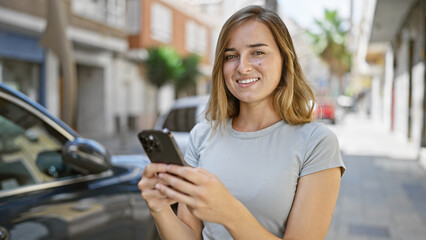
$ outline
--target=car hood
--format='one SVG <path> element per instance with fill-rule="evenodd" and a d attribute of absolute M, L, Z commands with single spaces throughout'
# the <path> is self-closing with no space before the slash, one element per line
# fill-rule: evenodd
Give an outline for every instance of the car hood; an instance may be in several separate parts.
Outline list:
<path fill-rule="evenodd" d="M 114 165 L 119 165 L 134 166 L 139 168 L 143 170 L 147 164 L 151 163 L 150 162 L 148 158 L 145 154 L 140 154 L 136 155 L 115 155 L 111 157 L 111 163 Z"/>

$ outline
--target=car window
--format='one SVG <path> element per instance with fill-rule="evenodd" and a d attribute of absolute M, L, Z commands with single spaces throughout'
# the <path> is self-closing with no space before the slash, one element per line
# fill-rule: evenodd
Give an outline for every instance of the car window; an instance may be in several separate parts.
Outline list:
<path fill-rule="evenodd" d="M 25 109 L 7 100 L 0 98 L 0 191 L 38 183 L 46 182 L 68 175 L 70 171 L 62 162 L 61 151 L 63 146 L 67 139 L 50 126 L 36 116 Z"/>
<path fill-rule="evenodd" d="M 162 127 L 162 128 L 166 128 L 170 130 L 170 131 L 181 132 L 189 132 L 194 126 L 196 122 L 195 115 L 196 117 L 196 107 L 190 107 L 186 108 L 180 108 L 172 109 L 168 115 Z"/>

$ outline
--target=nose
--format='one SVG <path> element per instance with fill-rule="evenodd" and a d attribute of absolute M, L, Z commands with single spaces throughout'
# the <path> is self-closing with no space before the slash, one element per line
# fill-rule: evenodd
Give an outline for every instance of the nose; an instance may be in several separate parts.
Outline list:
<path fill-rule="evenodd" d="M 239 61 L 237 68 L 237 70 L 240 74 L 244 74 L 249 73 L 252 71 L 252 63 L 249 58 L 250 57 L 245 56 L 241 55 Z"/>

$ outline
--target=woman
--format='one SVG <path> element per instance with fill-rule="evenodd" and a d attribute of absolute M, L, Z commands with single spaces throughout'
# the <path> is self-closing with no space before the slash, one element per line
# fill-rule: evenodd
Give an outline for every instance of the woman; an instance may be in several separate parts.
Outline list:
<path fill-rule="evenodd" d="M 190 142 L 184 160 L 193 167 L 185 167 L 151 163 L 145 169 L 139 186 L 152 214 L 162 239 L 301 239 L 325 239 L 334 209 L 344 168 L 335 135 L 323 125 L 312 121 L 314 95 L 300 68 L 289 33 L 279 16 L 258 6 L 249 6 L 235 13 L 223 26 L 217 45 L 213 74 L 213 87 L 206 116 L 211 121 L 197 124 L 191 132 Z M 177 217 L 169 204 L 179 203 Z"/>

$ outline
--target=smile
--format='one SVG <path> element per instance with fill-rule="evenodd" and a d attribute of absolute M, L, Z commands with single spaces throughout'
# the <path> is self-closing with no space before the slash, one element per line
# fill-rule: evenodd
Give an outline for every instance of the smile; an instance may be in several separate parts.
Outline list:
<path fill-rule="evenodd" d="M 249 79 L 241 80 L 237 80 L 237 82 L 242 84 L 246 84 L 254 82 L 261 79 L 257 78 L 251 78 Z"/>

